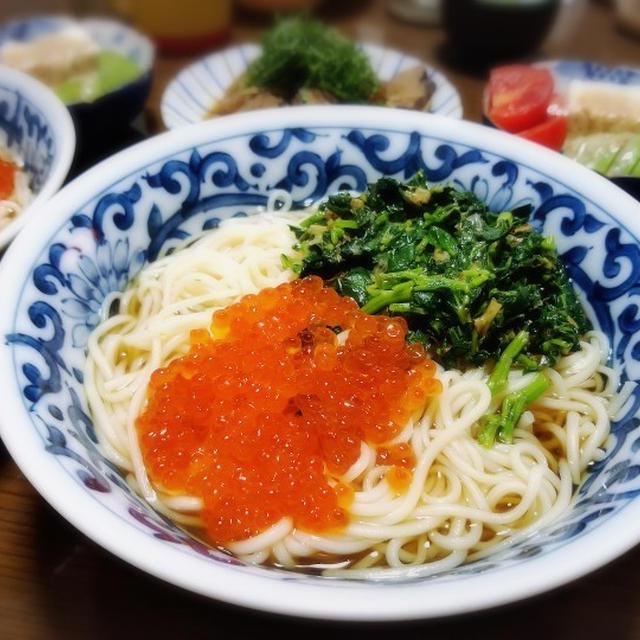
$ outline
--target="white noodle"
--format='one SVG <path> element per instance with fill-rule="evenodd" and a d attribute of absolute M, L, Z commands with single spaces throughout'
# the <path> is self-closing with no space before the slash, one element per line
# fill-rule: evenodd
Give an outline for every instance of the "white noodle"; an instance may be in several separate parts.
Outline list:
<path fill-rule="evenodd" d="M 295 528 L 290 518 L 284 518 L 257 536 L 229 544 L 228 549 L 251 564 L 270 562 L 287 567 L 313 562 L 329 567 L 325 573 L 344 577 L 384 579 L 440 572 L 508 545 L 555 519 L 568 507 L 574 486 L 580 482 L 590 462 L 602 457 L 609 431 L 609 415 L 615 414 L 627 400 L 633 388 L 625 384 L 622 396 L 616 399 L 617 374 L 605 365 L 609 347 L 602 333 L 589 332 L 578 351 L 560 360 L 554 369 L 545 372 L 550 387 L 520 418 L 512 444 L 484 448 L 475 440 L 480 418 L 498 408 L 505 394 L 526 386 L 533 375 L 511 371 L 506 392 L 491 398 L 484 369 L 461 371 L 436 369 L 443 389 L 391 442 L 409 444 L 417 461 L 407 490 L 397 494 L 385 479 L 389 467 L 376 463 L 376 446 L 362 442 L 360 456 L 342 477 L 329 480 L 348 484 L 355 490 L 347 526 L 338 534 L 316 535 Z M 153 487 L 145 471 L 134 424 L 144 407 L 146 388 L 152 371 L 188 351 L 190 330 L 208 326 L 212 312 L 232 304 L 242 296 L 296 277 L 282 265 L 281 254 L 291 255 L 295 239 L 289 225 L 300 220 L 300 213 L 272 213 L 224 222 L 219 229 L 186 244 L 179 252 L 162 258 L 145 268 L 131 288 L 108 299 L 108 306 L 116 305 L 118 313 L 106 319 L 90 336 L 85 376 L 87 397 L 105 455 L 128 473 L 133 487 L 162 512 L 189 526 L 197 523 L 202 500 L 194 496 L 167 496 Z M 291 206 L 290 197 L 277 192 L 270 200 L 270 208 Z"/>

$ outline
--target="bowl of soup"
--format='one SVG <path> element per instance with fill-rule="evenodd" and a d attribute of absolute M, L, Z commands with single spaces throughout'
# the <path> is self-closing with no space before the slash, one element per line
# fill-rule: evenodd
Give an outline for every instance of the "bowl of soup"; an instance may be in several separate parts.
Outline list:
<path fill-rule="evenodd" d="M 151 87 L 154 48 L 150 40 L 125 24 L 106 18 L 92 18 L 74 19 L 69 16 L 54 16 L 24 17 L 7 23 L 0 31 L 0 62 L 29 74 L 49 86 L 68 107 L 79 129 L 88 134 L 125 126 L 142 111 Z"/>
<path fill-rule="evenodd" d="M 551 151 L 482 126 L 430 115 L 373 107 L 332 106 L 283 108 L 231 116 L 162 134 L 106 160 L 68 185 L 14 243 L 0 266 L 0 284 L 8 302 L 0 313 L 0 370 L 8 390 L 0 428 L 6 446 L 26 476 L 63 517 L 106 549 L 150 574 L 208 597 L 261 610 L 316 618 L 371 621 L 428 618 L 482 609 L 525 598 L 567 582 L 610 561 L 640 541 L 637 420 L 640 370 L 634 295 L 640 262 L 638 203 L 605 179 Z"/>

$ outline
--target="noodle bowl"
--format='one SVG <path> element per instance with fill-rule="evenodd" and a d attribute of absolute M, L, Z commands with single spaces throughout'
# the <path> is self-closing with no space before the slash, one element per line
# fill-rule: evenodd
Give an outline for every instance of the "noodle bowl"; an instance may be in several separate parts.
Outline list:
<path fill-rule="evenodd" d="M 396 121 L 393 113 L 365 107 L 306 108 L 230 116 L 223 129 L 210 123 L 159 136 L 104 162 L 80 177 L 43 208 L 32 209 L 39 220 L 21 234 L 2 260 L 3 334 L 0 363 L 7 384 L 0 431 L 9 452 L 29 480 L 63 517 L 101 546 L 152 576 L 213 599 L 277 613 L 346 620 L 418 619 L 474 611 L 518 600 L 564 584 L 619 556 L 639 540 L 637 416 L 640 399 L 638 388 L 625 403 L 621 389 L 607 407 L 614 416 L 604 458 L 589 467 L 573 490 L 569 507 L 555 520 L 503 549 L 497 546 L 506 535 L 497 537 L 485 556 L 427 578 L 411 577 L 412 567 L 396 569 L 399 578 L 348 579 L 346 569 L 340 578 L 317 575 L 326 569 L 280 570 L 275 560 L 252 566 L 216 546 L 201 543 L 199 493 L 187 490 L 167 496 L 148 468 L 153 490 L 180 514 L 196 518 L 193 524 L 180 525 L 153 508 L 126 480 L 134 475 L 105 455 L 105 434 L 87 400 L 84 382 L 88 337 L 98 325 L 101 305 L 106 319 L 119 311 L 110 292 L 139 287 L 141 266 L 157 267 L 161 248 L 171 248 L 223 219 L 263 206 L 274 184 L 290 189 L 296 206 L 348 187 L 361 194 L 368 180 L 386 174 L 401 179 L 407 167 L 424 164 L 433 180 L 447 180 L 471 189 L 495 210 L 531 202 L 533 227 L 554 240 L 592 323 L 606 334 L 611 348 L 607 361 L 623 380 L 637 381 L 640 374 L 634 318 L 639 227 L 632 199 L 569 160 L 476 125 L 406 112 Z M 336 557 L 325 553 L 314 558 L 295 557 L 299 566 L 329 561 L 336 570 Z M 517 443 L 539 402 L 525 410 L 515 437 Z M 103 378 L 111 393 L 129 393 L 122 380 Z M 559 459 L 560 446 L 549 434 L 537 437 Z M 498 444 L 477 454 L 489 460 L 510 446 Z M 449 491 L 443 475 L 430 481 L 441 494 Z M 471 370 L 452 362 L 445 366 L 471 376 Z M 603 370 L 598 390 L 608 389 L 607 371 Z M 346 559 L 356 564 L 367 552 L 355 552 Z M 126 372 L 128 363 L 116 359 L 112 367 Z M 473 424 L 469 449 L 475 448 Z M 358 515 L 350 524 L 368 520 Z"/>
<path fill-rule="evenodd" d="M 255 536 L 224 545 L 247 563 L 269 563 L 288 568 L 304 568 L 349 578 L 393 578 L 400 575 L 426 576 L 483 556 L 553 521 L 569 507 L 573 492 L 591 463 L 601 458 L 608 438 L 611 413 L 624 401 L 624 391 L 613 403 L 619 384 L 617 374 L 605 365 L 609 349 L 605 335 L 594 331 L 584 336 L 578 351 L 559 360 L 554 368 L 544 371 L 550 386 L 519 419 L 512 444 L 497 444 L 487 450 L 475 438 L 480 418 L 497 410 L 506 395 L 527 385 L 533 374 L 511 371 L 507 389 L 492 397 L 487 384 L 488 375 L 481 367 L 462 371 L 438 367 L 435 374 L 442 387 L 388 444 L 408 445 L 416 460 L 406 491 L 394 491 L 387 479 L 388 465 L 378 462 L 376 445 L 362 441 L 360 456 L 343 475 L 329 478 L 332 483 L 344 483 L 353 490 L 353 499 L 347 508 L 348 524 L 339 532 L 319 534 L 296 528 L 290 518 L 283 518 Z M 278 212 L 231 220 L 179 250 L 150 264 L 124 293 L 112 296 L 103 307 L 105 319 L 90 336 L 84 386 L 105 457 L 126 471 L 130 483 L 153 506 L 202 538 L 201 500 L 198 496 L 170 494 L 150 481 L 139 443 L 135 422 L 145 407 L 147 389 L 152 372 L 188 352 L 190 331 L 208 327 L 213 312 L 227 307 L 245 296 L 293 279 L 297 276 L 282 264 L 281 255 L 291 255 L 295 238 L 289 226 L 301 219 L 296 212 Z"/>

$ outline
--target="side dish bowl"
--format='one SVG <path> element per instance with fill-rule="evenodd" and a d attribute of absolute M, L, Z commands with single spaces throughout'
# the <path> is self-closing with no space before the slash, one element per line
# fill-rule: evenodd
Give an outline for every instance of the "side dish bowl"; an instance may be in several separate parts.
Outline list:
<path fill-rule="evenodd" d="M 257 44 L 244 44 L 213 53 L 190 65 L 180 72 L 169 84 L 164 91 L 161 102 L 161 112 L 163 121 L 168 130 L 205 120 L 207 113 L 233 83 L 246 69 L 249 63 L 259 55 L 261 50 Z M 428 112 L 455 118 L 462 118 L 462 103 L 457 91 L 444 75 L 415 58 L 396 50 L 362 42 L 360 47 L 367 56 L 373 69 L 381 81 L 390 81 L 397 73 L 416 66 L 423 66 L 429 79 L 433 82 L 434 92 L 430 99 Z"/>
<path fill-rule="evenodd" d="M 28 42 L 40 36 L 53 33 L 74 25 L 81 27 L 93 39 L 100 49 L 114 51 L 139 67 L 139 74 L 131 80 L 89 102 L 76 101 L 67 105 L 79 129 L 89 137 L 94 137 L 98 131 L 126 125 L 142 111 L 151 87 L 155 51 L 152 43 L 147 37 L 123 23 L 105 18 L 86 18 L 78 20 L 63 15 L 57 16 L 34 16 L 17 19 L 6 24 L 0 31 L 0 47 L 9 41 Z"/>
<path fill-rule="evenodd" d="M 614 423 L 606 457 L 594 465 L 562 519 L 486 558 L 429 578 L 405 576 L 392 582 L 352 581 L 246 565 L 231 556 L 193 540 L 142 501 L 100 452 L 81 386 L 87 336 L 99 320 L 100 304 L 111 291 L 123 289 L 143 264 L 190 235 L 213 226 L 224 217 L 252 214 L 274 188 L 290 190 L 295 204 L 304 205 L 339 189 L 362 190 L 367 182 L 385 174 L 404 180 L 421 168 L 431 182 L 448 182 L 473 191 L 496 212 L 531 203 L 533 226 L 552 236 L 594 323 L 608 335 L 612 346 L 611 361 L 628 380 L 640 380 L 640 320 L 635 300 L 640 272 L 640 205 L 611 183 L 561 156 L 498 131 L 448 118 L 374 107 L 296 107 L 233 116 L 169 132 L 116 155 L 79 177 L 45 206 L 11 248 L 0 265 L 0 286 L 5 300 L 0 311 L 0 375 L 6 384 L 0 432 L 13 458 L 40 493 L 72 524 L 117 556 L 164 580 L 216 599 L 278 613 L 329 619 L 378 620 L 427 618 L 477 610 L 531 596 L 570 581 L 610 561 L 640 541 L 640 388 L 636 388 Z"/>
<path fill-rule="evenodd" d="M 0 147 L 6 148 L 21 161 L 28 176 L 33 199 L 12 222 L 0 230 L 0 249 L 4 248 L 30 218 L 48 214 L 42 205 L 60 188 L 66 177 L 73 159 L 75 148 L 75 128 L 67 110 L 61 101 L 43 84 L 22 73 L 0 65 Z"/>

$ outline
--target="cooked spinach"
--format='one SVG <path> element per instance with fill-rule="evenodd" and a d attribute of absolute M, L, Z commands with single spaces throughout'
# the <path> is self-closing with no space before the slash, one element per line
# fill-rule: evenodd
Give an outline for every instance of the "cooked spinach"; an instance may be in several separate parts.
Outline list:
<path fill-rule="evenodd" d="M 514 429 L 525 408 L 539 397 L 548 387 L 548 382 L 544 375 L 537 373 L 530 382 L 521 389 L 504 396 L 499 413 L 485 416 L 480 421 L 480 426 L 477 436 L 478 442 L 485 447 L 491 447 L 496 439 L 508 443 L 512 441 Z M 498 358 L 486 384 L 493 396 L 506 389 L 508 373 L 514 361 L 526 346 L 529 340 L 529 334 L 525 331 L 519 331 Z"/>
<path fill-rule="evenodd" d="M 517 351 L 512 363 L 531 371 L 554 363 L 558 357 L 578 348 L 580 335 L 591 327 L 555 249 L 554 240 L 535 232 L 528 223 L 529 207 L 494 213 L 471 192 L 456 190 L 452 185 L 428 185 L 421 172 L 404 184 L 390 178 L 381 178 L 358 197 L 345 192 L 331 196 L 295 230 L 303 259 L 294 266 L 303 275 L 320 274 L 342 294 L 351 296 L 369 313 L 383 312 L 406 317 L 410 327 L 409 340 L 423 342 L 432 356 L 445 366 L 481 365 L 488 361 L 498 362 L 502 353 L 522 330 L 528 337 Z"/>
<path fill-rule="evenodd" d="M 338 102 L 365 103 L 378 88 L 378 80 L 366 56 L 348 39 L 330 27 L 307 16 L 302 15 L 282 19 L 262 37 L 262 55 L 249 65 L 244 81 L 245 86 L 263 87 L 289 100 L 301 89 L 315 89 L 331 94 Z"/>
<path fill-rule="evenodd" d="M 548 381 L 542 373 L 538 373 L 523 389 L 507 395 L 502 402 L 500 413 L 484 416 L 480 421 L 480 428 L 477 435 L 478 442 L 488 448 L 492 446 L 496 439 L 501 442 L 506 443 L 512 442 L 514 430 L 519 419 L 526 407 L 540 396 L 548 387 Z"/>

